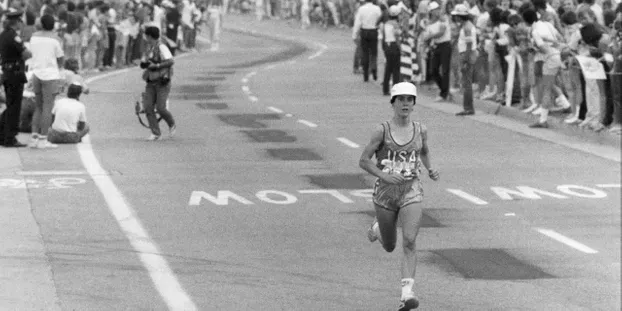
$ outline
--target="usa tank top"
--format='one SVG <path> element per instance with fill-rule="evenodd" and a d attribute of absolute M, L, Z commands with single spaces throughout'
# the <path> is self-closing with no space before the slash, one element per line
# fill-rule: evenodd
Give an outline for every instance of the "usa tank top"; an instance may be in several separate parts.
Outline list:
<path fill-rule="evenodd" d="M 418 179 L 421 171 L 421 165 L 420 154 L 422 146 L 421 123 L 417 122 L 413 122 L 413 135 L 408 143 L 400 145 L 393 139 L 389 122 L 382 123 L 383 129 L 383 141 L 375 153 L 377 161 L 377 167 L 387 173 L 392 174 L 400 174 L 408 179 Z"/>

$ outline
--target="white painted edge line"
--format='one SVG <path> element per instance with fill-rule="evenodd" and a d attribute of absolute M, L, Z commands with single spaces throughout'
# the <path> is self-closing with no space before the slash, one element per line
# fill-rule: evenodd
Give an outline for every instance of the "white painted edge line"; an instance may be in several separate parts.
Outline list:
<path fill-rule="evenodd" d="M 338 137 L 337 140 L 349 147 L 354 148 L 358 148 L 361 147 L 357 144 L 346 138 L 342 137 Z"/>
<path fill-rule="evenodd" d="M 297 122 L 313 128 L 317 127 L 318 125 L 309 121 L 301 119 L 300 118 Z"/>
<path fill-rule="evenodd" d="M 621 184 L 598 184 L 595 186 L 602 188 L 621 188 Z"/>
<path fill-rule="evenodd" d="M 477 205 L 486 205 L 489 203 L 477 197 L 458 189 L 446 189 L 447 191 L 460 197 L 468 201 Z"/>
<path fill-rule="evenodd" d="M 595 254 L 599 252 L 583 244 L 565 236 L 554 231 L 549 229 L 540 228 L 536 228 L 537 231 L 555 240 L 580 251 L 586 253 L 591 254 Z"/>
<path fill-rule="evenodd" d="M 171 310 L 188 311 L 199 310 L 181 285 L 165 258 L 161 256 L 159 248 L 149 235 L 137 217 L 135 212 L 109 176 L 100 174 L 104 171 L 99 163 L 90 143 L 90 138 L 87 134 L 83 139 L 83 143 L 77 144 L 77 148 L 81 159 L 86 170 L 102 194 L 108 206 L 111 213 L 135 250 L 146 269 L 160 295 Z M 129 69 L 98 76 L 88 79 L 87 83 L 101 79 L 105 77 L 125 72 Z"/>
<path fill-rule="evenodd" d="M 246 93 L 249 93 L 250 91 L 249 87 L 245 85 L 243 86 L 242 87 L 242 91 Z"/>
<path fill-rule="evenodd" d="M 320 47 L 320 50 L 315 53 L 307 58 L 309 59 L 310 60 L 311 60 L 318 57 L 324 53 L 327 49 L 329 47 L 323 44 L 317 43 Z"/>
<path fill-rule="evenodd" d="M 283 113 L 283 111 L 277 108 L 271 106 L 266 108 L 276 113 Z"/>
<path fill-rule="evenodd" d="M 257 102 L 259 99 L 257 97 L 253 96 L 249 96 L 249 100 L 253 102 Z"/>

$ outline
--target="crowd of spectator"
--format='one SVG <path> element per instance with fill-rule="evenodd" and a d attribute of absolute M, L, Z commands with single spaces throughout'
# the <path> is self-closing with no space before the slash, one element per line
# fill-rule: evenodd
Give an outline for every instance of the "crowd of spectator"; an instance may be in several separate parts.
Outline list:
<path fill-rule="evenodd" d="M 391 16 L 395 15 L 402 26 L 398 33 L 401 41 L 415 39 L 405 48 L 414 50 L 413 59 L 417 64 L 413 82 L 435 84 L 439 89 L 438 101 L 449 101 L 453 94 L 463 92 L 464 110 L 457 115 L 473 115 L 472 97 L 499 102 L 539 116 L 539 121 L 529 126 L 535 128 L 547 128 L 549 112 L 565 115 L 564 122 L 597 131 L 607 130 L 620 135 L 622 127 L 622 112 L 620 105 L 622 86 L 622 59 L 619 54 L 622 37 L 622 5 L 616 0 L 429 0 L 412 1 L 380 0 L 375 3 L 386 13 L 380 20 L 378 28 L 384 30 L 385 25 L 391 25 Z M 380 41 L 385 32 L 379 31 Z"/>

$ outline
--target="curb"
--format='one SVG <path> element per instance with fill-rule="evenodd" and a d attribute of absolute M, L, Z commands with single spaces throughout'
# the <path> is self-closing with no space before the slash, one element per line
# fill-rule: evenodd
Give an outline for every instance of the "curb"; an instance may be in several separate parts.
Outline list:
<path fill-rule="evenodd" d="M 616 148 L 620 148 L 622 144 L 622 137 L 617 135 L 606 132 L 595 132 L 589 129 L 579 127 L 575 125 L 569 125 L 563 122 L 563 118 L 559 118 L 556 113 L 551 113 L 548 118 L 549 130 L 553 130 L 566 135 L 581 138 L 587 141 Z M 519 109 L 505 106 L 495 102 L 477 99 L 474 98 L 474 107 L 477 112 L 487 114 L 499 116 L 518 121 L 522 123 L 529 124 L 538 121 L 538 117 L 534 115 L 524 113 Z M 452 99 L 451 103 L 462 107 L 462 93 L 452 94 Z M 424 86 L 422 93 L 433 97 L 435 93 Z"/>

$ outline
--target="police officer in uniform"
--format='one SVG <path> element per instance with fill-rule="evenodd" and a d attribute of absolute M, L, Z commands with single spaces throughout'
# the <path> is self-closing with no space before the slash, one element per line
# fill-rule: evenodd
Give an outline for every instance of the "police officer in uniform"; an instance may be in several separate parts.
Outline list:
<path fill-rule="evenodd" d="M 24 147 L 26 145 L 19 142 L 16 137 L 19 132 L 19 122 L 24 85 L 27 82 L 25 60 L 29 59 L 32 55 L 26 48 L 23 43 L 18 32 L 20 31 L 23 25 L 22 17 L 23 13 L 12 8 L 5 13 L 6 20 L 4 24 L 4 30 L 0 35 L 0 63 L 2 71 L 1 81 L 5 89 L 6 99 L 6 109 L 0 116 L 0 145 L 7 147 Z"/>

